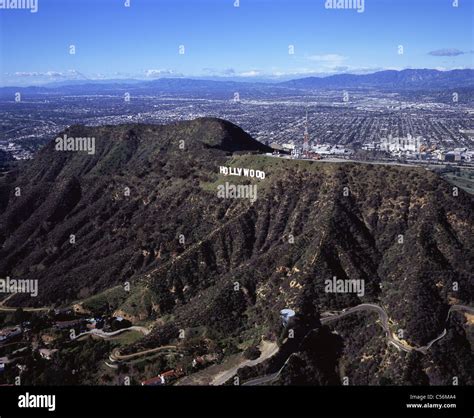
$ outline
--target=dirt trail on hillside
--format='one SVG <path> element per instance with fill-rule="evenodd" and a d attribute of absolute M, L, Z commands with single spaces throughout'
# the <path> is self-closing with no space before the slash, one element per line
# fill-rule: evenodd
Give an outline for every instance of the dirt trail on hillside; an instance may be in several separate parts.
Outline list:
<path fill-rule="evenodd" d="M 221 385 L 223 384 L 234 376 L 240 368 L 247 366 L 254 366 L 266 360 L 274 355 L 278 352 L 278 346 L 276 342 L 262 341 L 259 347 L 261 354 L 258 359 L 252 360 L 245 359 L 242 354 L 231 355 L 227 360 L 220 364 L 213 365 L 205 369 L 183 378 L 178 381 L 175 385 Z"/>

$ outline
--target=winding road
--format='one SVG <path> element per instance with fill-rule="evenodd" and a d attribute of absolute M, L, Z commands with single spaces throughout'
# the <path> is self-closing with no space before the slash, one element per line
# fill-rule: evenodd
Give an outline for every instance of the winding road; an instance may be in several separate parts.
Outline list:
<path fill-rule="evenodd" d="M 328 324 L 339 319 L 357 312 L 366 311 L 370 311 L 378 313 L 380 319 L 380 323 L 386 335 L 387 343 L 393 345 L 398 349 L 405 352 L 417 351 L 425 355 L 433 344 L 443 338 L 447 333 L 446 327 L 442 333 L 422 347 L 414 347 L 399 339 L 389 328 L 389 319 L 385 310 L 377 304 L 365 303 L 340 311 L 328 311 L 321 314 L 320 321 L 322 325 Z M 128 360 L 145 355 L 161 351 L 179 351 L 178 347 L 173 345 L 168 345 L 129 354 L 121 355 L 118 349 L 113 350 L 108 359 L 114 363 L 118 361 Z M 103 338 L 110 338 L 126 331 L 135 330 L 147 335 L 150 331 L 146 328 L 138 326 L 134 326 L 111 332 L 105 332 L 98 329 L 94 329 L 77 335 L 74 339 L 77 339 L 85 335 L 94 335 Z M 291 353 L 282 366 L 277 372 L 247 381 L 242 385 L 249 386 L 265 384 L 278 378 L 284 368 L 290 359 L 296 353 Z M 222 384 L 234 375 L 241 365 L 234 370 L 230 370 L 216 377 L 212 383 L 214 385 L 218 385 Z M 446 323 L 448 322 L 451 312 L 464 311 L 474 314 L 474 307 L 463 305 L 452 305 L 449 309 L 447 314 Z M 11 295 L 0 302 L 0 311 L 14 312 L 17 308 L 3 306 L 13 295 Z M 22 307 L 23 310 L 32 312 L 39 311 L 46 311 L 52 309 L 48 307 L 31 308 L 29 307 Z M 278 349 L 271 350 L 271 355 L 265 355 L 264 358 L 266 359 L 277 353 Z M 106 364 L 110 367 L 115 367 L 115 364 Z"/>
<path fill-rule="evenodd" d="M 5 304 L 9 299 L 15 295 L 16 294 L 11 294 L 0 302 L 0 311 L 9 312 L 14 312 L 19 308 L 20 308 L 25 312 L 35 312 L 48 311 L 53 308 L 47 307 L 17 307 L 12 307 L 4 306 L 4 302 Z"/>
<path fill-rule="evenodd" d="M 417 347 L 412 347 L 401 341 L 390 331 L 388 321 L 388 316 L 385 310 L 379 306 L 374 304 L 361 304 L 354 307 L 345 309 L 338 312 L 331 311 L 322 313 L 320 321 L 322 325 L 329 323 L 359 311 L 373 311 L 378 313 L 381 321 L 381 325 L 385 332 L 388 343 L 405 352 L 416 351 L 426 354 L 433 344 L 443 338 L 447 332 L 446 327 L 441 334 L 429 342 L 425 346 Z M 281 368 L 276 372 L 268 375 L 253 379 L 242 384 L 245 386 L 252 386 L 264 384 L 277 379 L 294 353 L 291 353 Z M 461 305 L 452 305 L 447 313 L 446 324 L 449 319 L 451 312 L 460 311 L 466 311 L 470 313 L 474 313 L 474 308 L 469 306 Z"/>
<path fill-rule="evenodd" d="M 150 330 L 144 327 L 138 326 L 130 326 L 132 327 L 124 328 L 110 332 L 105 332 L 101 329 L 93 329 L 89 331 L 83 332 L 79 334 L 70 340 L 75 340 L 86 335 L 93 335 L 104 339 L 108 338 L 113 337 L 127 331 L 138 331 L 146 335 L 150 334 Z"/>
<path fill-rule="evenodd" d="M 247 366 L 252 367 L 262 362 L 271 357 L 278 352 L 278 347 L 276 343 L 266 341 L 262 341 L 260 345 L 261 354 L 257 359 L 253 360 L 246 360 L 229 369 L 219 373 L 212 380 L 210 384 L 214 386 L 222 385 L 235 375 L 240 368 Z"/>
<path fill-rule="evenodd" d="M 162 346 L 155 348 L 129 354 L 121 355 L 119 349 L 114 349 L 110 355 L 108 359 L 112 362 L 127 360 L 134 359 L 134 358 L 153 353 L 163 351 L 180 351 L 178 347 L 174 345 L 169 345 L 165 346 Z"/>

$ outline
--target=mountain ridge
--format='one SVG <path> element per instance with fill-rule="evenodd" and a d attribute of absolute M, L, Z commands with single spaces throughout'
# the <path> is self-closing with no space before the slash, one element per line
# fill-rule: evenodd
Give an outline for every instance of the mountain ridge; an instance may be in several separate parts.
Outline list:
<path fill-rule="evenodd" d="M 177 329 L 205 328 L 218 341 L 230 339 L 256 339 L 278 335 L 280 323 L 278 312 L 288 306 L 312 324 L 320 312 L 342 309 L 362 303 L 378 303 L 386 308 L 395 329 L 404 329 L 406 341 L 420 346 L 441 333 L 452 298 L 465 304 L 472 304 L 474 255 L 473 198 L 461 190 L 455 197 L 452 186 L 431 172 L 419 168 L 364 164 L 299 161 L 260 155 L 267 149 L 234 125 L 221 120 L 206 118 L 169 125 L 124 125 L 100 127 L 71 126 L 65 134 L 96 137 L 96 155 L 55 151 L 53 140 L 30 161 L 0 178 L 0 191 L 6 204 L 0 208 L 0 277 L 39 279 L 39 296 L 17 295 L 6 303 L 11 306 L 62 306 L 81 302 L 92 314 L 118 313 L 133 321 L 152 320 L 155 325 L 153 332 L 128 348 L 131 352 L 166 344 Z M 215 187 L 226 182 L 258 186 L 258 200 L 218 198 Z M 325 292 L 325 281 L 334 279 L 361 280 L 365 282 L 365 294 Z M 221 165 L 265 171 L 265 180 L 219 174 Z M 469 338 L 457 329 L 459 342 Z M 125 283 L 130 283 L 131 292 L 120 290 Z M 14 196 L 15 187 L 21 187 L 21 197 Z M 70 243 L 71 234 L 75 235 L 75 244 Z"/>
<path fill-rule="evenodd" d="M 66 92 L 84 94 L 95 92 L 125 91 L 136 93 L 149 91 L 159 93 L 175 93 L 183 91 L 200 92 L 204 94 L 208 90 L 216 92 L 229 91 L 233 92 L 237 87 L 246 92 L 249 89 L 291 89 L 340 88 L 349 87 L 354 88 L 413 89 L 438 89 L 456 87 L 472 87 L 474 83 L 474 69 L 459 69 L 442 71 L 433 69 L 406 69 L 404 70 L 385 70 L 367 74 L 357 74 L 345 73 L 329 75 L 322 77 L 315 76 L 294 78 L 286 81 L 269 80 L 264 82 L 251 80 L 229 80 L 221 79 L 217 80 L 205 79 L 197 77 L 166 77 L 150 80 L 114 80 L 101 82 L 100 80 L 64 82 L 59 85 L 54 83 L 38 86 L 19 87 L 8 86 L 0 87 L 0 94 L 9 94 L 17 92 L 44 93 Z"/>

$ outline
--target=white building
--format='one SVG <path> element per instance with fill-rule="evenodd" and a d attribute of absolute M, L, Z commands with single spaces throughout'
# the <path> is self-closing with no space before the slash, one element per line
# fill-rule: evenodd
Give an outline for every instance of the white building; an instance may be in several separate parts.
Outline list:
<path fill-rule="evenodd" d="M 282 146 L 282 148 L 286 150 L 290 150 L 290 151 L 295 149 L 295 147 L 294 143 L 283 143 Z"/>
<path fill-rule="evenodd" d="M 292 318 L 294 318 L 295 314 L 295 311 L 291 309 L 284 309 L 280 311 L 280 316 L 282 320 L 284 326 L 287 326 Z"/>

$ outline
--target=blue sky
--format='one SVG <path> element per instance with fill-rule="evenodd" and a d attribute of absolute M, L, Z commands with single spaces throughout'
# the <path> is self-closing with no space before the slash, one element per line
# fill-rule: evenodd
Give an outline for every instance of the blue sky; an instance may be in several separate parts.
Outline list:
<path fill-rule="evenodd" d="M 363 13 L 353 9 L 326 9 L 326 0 L 240 0 L 240 7 L 234 7 L 235 0 L 130 0 L 130 7 L 125 6 L 125 0 L 39 0 L 37 13 L 26 10 L 2 9 L 1 4 L 12 0 L 0 0 L 0 85 L 23 85 L 82 78 L 153 78 L 165 76 L 228 77 L 250 80 L 264 78 L 288 78 L 348 72 L 364 73 L 383 69 L 428 68 L 448 69 L 457 68 L 473 68 L 474 46 L 472 25 L 474 0 L 459 0 L 459 7 L 452 7 L 453 0 L 365 0 Z M 75 55 L 69 53 L 70 44 L 76 47 Z M 179 54 L 179 45 L 184 45 L 184 54 Z M 289 54 L 289 45 L 294 45 L 294 54 Z M 403 45 L 403 54 L 398 53 L 398 45 Z"/>

